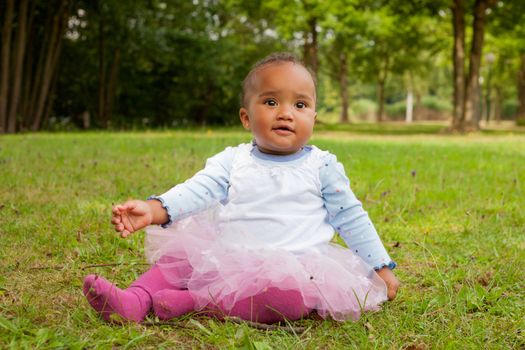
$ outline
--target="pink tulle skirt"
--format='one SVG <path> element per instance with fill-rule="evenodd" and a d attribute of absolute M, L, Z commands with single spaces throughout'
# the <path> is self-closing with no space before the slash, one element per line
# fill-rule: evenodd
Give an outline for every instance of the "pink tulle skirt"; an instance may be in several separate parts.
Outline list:
<path fill-rule="evenodd" d="M 350 319 L 357 320 L 362 311 L 374 311 L 379 309 L 379 305 L 386 300 L 386 285 L 373 269 L 348 249 L 330 243 L 300 252 L 291 252 L 281 248 L 258 242 L 248 235 L 229 231 L 227 225 L 218 226 L 215 222 L 211 210 L 182 220 L 165 229 L 154 226 L 148 228 L 146 238 L 146 255 L 150 263 L 157 263 L 167 280 L 177 288 L 188 289 L 194 298 L 197 309 L 215 307 L 225 311 L 231 310 L 237 302 L 259 294 L 272 287 L 285 291 L 292 290 L 301 292 L 305 307 L 315 310 L 323 318 L 331 317 L 336 320 L 341 321 Z"/>

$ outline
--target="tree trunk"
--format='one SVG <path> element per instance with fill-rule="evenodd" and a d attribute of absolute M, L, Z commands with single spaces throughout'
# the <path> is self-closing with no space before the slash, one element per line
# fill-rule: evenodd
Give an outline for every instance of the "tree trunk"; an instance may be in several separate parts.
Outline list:
<path fill-rule="evenodd" d="M 81 113 L 82 125 L 84 129 L 89 129 L 91 126 L 91 117 L 89 111 L 85 111 Z"/>
<path fill-rule="evenodd" d="M 14 0 L 7 0 L 6 9 L 2 34 L 1 56 L 0 71 L 0 133 L 4 133 L 7 128 L 7 117 L 9 85 L 10 61 L 10 51 L 11 45 L 12 27 L 14 7 Z"/>
<path fill-rule="evenodd" d="M 314 17 L 309 21 L 311 34 L 312 36 L 312 42 L 310 48 L 310 63 L 315 76 L 316 81 L 317 79 L 319 66 L 317 48 L 318 43 L 317 36 L 317 29 L 316 31 L 317 23 L 317 18 Z"/>
<path fill-rule="evenodd" d="M 29 16 L 27 28 L 26 52 L 23 64 L 22 89 L 18 108 L 21 119 L 18 128 L 20 130 L 27 130 L 30 124 L 31 102 L 32 91 L 34 88 L 35 71 L 34 66 L 35 49 L 36 45 L 35 43 L 36 31 L 33 30 L 33 26 L 36 12 L 36 1 L 31 1 L 31 8 L 29 12 Z"/>
<path fill-rule="evenodd" d="M 105 63 L 104 55 L 105 57 L 104 46 L 104 21 L 101 8 L 100 7 L 99 20 L 99 80 L 99 84 L 98 111 L 98 115 L 100 124 L 102 128 L 107 128 L 108 124 L 105 112 L 106 108 L 105 107 L 106 94 L 105 89 L 106 76 Z"/>
<path fill-rule="evenodd" d="M 489 124 L 489 120 L 493 117 L 493 105 L 492 88 L 491 83 L 492 85 L 492 70 L 491 63 L 489 63 L 487 79 L 486 90 L 486 96 L 484 105 L 485 107 L 485 114 L 486 122 L 487 126 Z"/>
<path fill-rule="evenodd" d="M 31 99 L 33 88 L 35 76 L 34 71 L 34 59 L 36 55 L 34 54 L 35 48 L 34 40 L 35 34 L 31 30 L 31 23 L 28 28 L 27 51 L 24 64 L 24 74 L 22 84 L 21 99 L 19 108 L 22 119 L 20 122 L 19 129 L 22 130 L 26 130 L 30 122 L 30 109 Z"/>
<path fill-rule="evenodd" d="M 495 88 L 495 92 L 494 111 L 494 120 L 495 118 L 497 124 L 501 123 L 502 111 L 503 95 L 501 87 L 497 86 Z"/>
<path fill-rule="evenodd" d="M 389 69 L 389 62 L 390 64 L 389 56 L 385 56 L 382 67 L 380 67 L 378 74 L 378 90 L 377 94 L 378 98 L 378 110 L 376 118 L 377 122 L 383 122 L 384 113 L 385 91 L 385 87 L 388 73 Z"/>
<path fill-rule="evenodd" d="M 415 104 L 413 120 L 419 120 L 423 118 L 421 116 L 422 112 L 422 108 L 421 93 L 418 91 L 416 91 L 415 96 Z"/>
<path fill-rule="evenodd" d="M 53 106 L 56 95 L 56 88 L 58 80 L 58 78 L 57 74 L 54 74 L 52 80 L 51 86 L 48 94 L 48 98 L 46 100 L 46 105 L 44 110 L 42 119 L 41 126 L 46 127 L 48 126 L 50 117 L 53 109 Z"/>
<path fill-rule="evenodd" d="M 53 22 L 53 28 L 52 35 L 46 58 L 39 95 L 36 106 L 33 122 L 31 125 L 31 130 L 35 131 L 40 129 L 42 119 L 44 115 L 44 109 L 46 105 L 46 100 L 49 95 L 49 88 L 56 70 L 56 68 L 61 49 L 64 29 L 68 16 L 68 8 L 67 0 L 62 0 L 60 4 L 60 8 L 57 15 L 55 15 Z"/>
<path fill-rule="evenodd" d="M 340 64 L 339 79 L 341 98 L 341 106 L 342 108 L 340 118 L 340 123 L 350 123 L 348 112 L 349 105 L 348 88 L 348 81 L 347 77 L 348 75 L 347 56 L 345 52 L 340 53 Z"/>
<path fill-rule="evenodd" d="M 23 76 L 24 58 L 25 50 L 27 41 L 26 37 L 27 29 L 27 20 L 28 0 L 21 0 L 20 7 L 18 28 L 17 37 L 17 50 L 14 62 L 14 73 L 11 97 L 9 105 L 10 105 L 9 111 L 7 115 L 8 125 L 7 129 L 9 133 L 14 133 L 16 130 L 17 125 L 16 125 L 21 86 Z"/>
<path fill-rule="evenodd" d="M 497 105 L 496 98 L 497 97 L 493 96 L 492 96 L 489 102 L 488 113 L 487 118 L 487 122 L 488 124 L 489 120 L 495 121 L 495 117 L 497 109 L 496 103 Z M 494 95 L 494 93 L 492 94 Z"/>
<path fill-rule="evenodd" d="M 495 3 L 496 0 L 476 0 L 474 7 L 474 13 L 473 32 L 469 63 L 469 72 L 466 83 L 464 107 L 464 117 L 465 125 L 468 129 L 479 130 L 479 104 L 480 100 L 479 95 L 479 75 L 484 36 L 485 25 L 486 21 L 486 10 Z"/>
<path fill-rule="evenodd" d="M 385 80 L 383 79 L 379 79 L 377 88 L 378 90 L 378 110 L 376 118 L 377 122 L 381 122 L 383 121 L 384 109 L 384 102 L 385 98 L 384 96 L 385 84 Z"/>
<path fill-rule="evenodd" d="M 525 53 L 521 53 L 520 58 L 520 67 L 518 75 L 518 98 L 519 104 L 517 118 L 517 123 L 521 125 L 525 125 Z"/>
<path fill-rule="evenodd" d="M 34 41 L 35 34 L 32 29 L 34 20 L 35 6 L 35 2 L 31 1 L 32 5 L 29 11 L 26 39 L 26 49 L 23 63 L 20 99 L 18 107 L 18 114 L 21 118 L 17 127 L 18 130 L 26 130 L 29 100 L 30 101 L 32 81 L 34 77 L 33 68 L 33 57 L 35 56 L 34 51 L 35 46 Z"/>
<path fill-rule="evenodd" d="M 120 62 L 121 52 L 118 47 L 115 51 L 112 64 L 110 69 L 109 80 L 107 88 L 107 93 L 105 107 L 104 116 L 105 114 L 107 122 L 111 121 L 111 117 L 114 103 L 114 101 L 118 79 L 118 73 Z"/>
<path fill-rule="evenodd" d="M 319 68 L 317 49 L 318 42 L 316 29 L 317 25 L 317 19 L 318 18 L 314 17 L 308 20 L 308 33 L 306 33 L 305 38 L 303 58 L 306 65 L 311 68 L 315 80 L 317 81 L 318 70 Z"/>
<path fill-rule="evenodd" d="M 406 105 L 406 110 L 405 119 L 406 123 L 412 123 L 413 119 L 413 93 L 410 87 L 407 92 Z"/>
<path fill-rule="evenodd" d="M 196 107 L 194 112 L 191 114 L 195 116 L 195 121 L 198 125 L 205 126 L 207 122 L 208 116 L 210 110 L 214 104 L 215 96 L 215 86 L 212 84 L 208 84 L 207 90 L 204 93 L 201 98 L 202 103 Z"/>
<path fill-rule="evenodd" d="M 34 60 L 33 55 L 28 55 L 28 61 L 33 64 L 27 65 L 28 69 L 25 71 L 31 74 L 26 74 L 26 79 L 30 81 L 26 105 L 24 109 L 24 124 L 29 128 L 31 128 L 36 116 L 37 103 L 39 96 L 40 86 L 41 86 L 44 74 L 44 69 L 47 56 L 48 48 L 53 37 L 52 32 L 50 34 L 47 29 L 40 45 L 36 66 L 34 66 Z M 54 12 L 51 6 L 47 8 L 45 28 L 53 28 Z M 38 37 L 35 29 L 32 33 L 32 40 L 29 41 L 30 46 L 29 47 L 31 51 L 36 51 L 32 49 L 32 45 L 38 46 Z"/>
<path fill-rule="evenodd" d="M 465 85 L 464 76 L 465 41 L 465 24 L 464 15 L 465 17 L 463 0 L 455 0 L 451 8 L 452 12 L 454 38 L 453 53 L 453 78 L 454 82 L 453 111 L 452 130 L 461 130 L 463 127 L 463 116 L 464 94 Z"/>

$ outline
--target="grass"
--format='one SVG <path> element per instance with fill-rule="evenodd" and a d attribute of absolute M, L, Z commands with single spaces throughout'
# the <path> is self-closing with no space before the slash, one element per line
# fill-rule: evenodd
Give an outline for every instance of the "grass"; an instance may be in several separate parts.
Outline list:
<path fill-rule="evenodd" d="M 429 132 L 385 132 L 371 129 L 360 133 L 320 128 L 312 143 L 333 152 L 344 165 L 351 179 L 353 190 L 363 202 L 391 254 L 400 266 L 395 272 L 403 283 L 397 299 L 384 305 L 383 311 L 364 315 L 359 321 L 342 323 L 312 319 L 297 321 L 294 325 L 309 327 L 305 333 L 297 335 L 283 331 L 263 331 L 230 322 L 222 322 L 197 315 L 181 318 L 176 326 L 109 325 L 101 321 L 88 306 L 81 293 L 82 276 L 95 271 L 125 287 L 145 270 L 143 252 L 143 234 L 137 234 L 126 240 L 118 238 L 111 230 L 109 222 L 111 204 L 133 197 L 142 198 L 161 192 L 184 180 L 202 167 L 206 158 L 229 146 L 250 140 L 249 135 L 238 130 L 117 133 L 30 134 L 0 137 L 0 348 L 244 348 L 248 349 L 387 348 L 429 349 L 434 348 L 525 348 L 525 210 L 525 136 L 521 134 L 458 136 L 444 136 Z M 89 265 L 113 263 L 105 268 Z"/>

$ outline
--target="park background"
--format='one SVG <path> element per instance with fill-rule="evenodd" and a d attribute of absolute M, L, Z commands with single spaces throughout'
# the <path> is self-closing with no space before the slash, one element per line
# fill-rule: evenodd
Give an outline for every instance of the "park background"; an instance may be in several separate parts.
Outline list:
<path fill-rule="evenodd" d="M 0 10 L 0 348 L 240 348 L 251 349 L 386 348 L 409 349 L 458 348 L 525 348 L 525 211 L 525 39 L 525 1 L 462 0 L 414 1 L 387 0 L 147 1 L 2 0 Z M 89 273 L 99 273 L 125 287 L 145 270 L 142 233 L 123 241 L 112 230 L 109 222 L 111 203 L 158 194 L 185 180 L 202 168 L 207 158 L 232 145 L 251 140 L 238 123 L 239 93 L 242 80 L 253 63 L 274 51 L 294 51 L 315 73 L 319 90 L 318 119 L 312 143 L 335 154 L 348 173 L 353 191 L 362 201 L 391 255 L 400 266 L 394 271 L 403 283 L 396 301 L 386 304 L 381 312 L 364 315 L 359 321 L 340 323 L 309 318 L 281 328 L 261 330 L 233 320 L 217 321 L 195 313 L 162 325 L 151 315 L 145 324 L 108 325 L 100 320 L 81 295 L 82 278 Z"/>
<path fill-rule="evenodd" d="M 329 123 L 429 120 L 442 121 L 454 130 L 477 130 L 481 120 L 499 122 L 503 120 L 525 123 L 525 5 L 522 1 L 471 0 L 365 1 L 351 0 L 317 1 L 312 0 L 292 1 L 271 0 L 265 1 L 145 1 L 5 0 L 0 3 L 1 44 L 0 81 L 0 132 L 49 130 L 154 128 L 193 125 L 237 125 L 240 83 L 253 63 L 274 51 L 292 51 L 301 57 L 317 78 L 319 94 L 318 108 L 320 122 Z"/>

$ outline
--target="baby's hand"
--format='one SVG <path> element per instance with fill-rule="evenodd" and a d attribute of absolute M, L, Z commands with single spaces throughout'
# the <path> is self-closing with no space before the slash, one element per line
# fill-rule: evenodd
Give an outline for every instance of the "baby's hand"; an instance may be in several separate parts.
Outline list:
<path fill-rule="evenodd" d="M 153 219 L 153 214 L 150 207 L 147 202 L 136 200 L 131 200 L 119 205 L 112 206 L 112 218 L 111 222 L 114 226 L 115 230 L 120 233 L 123 238 L 125 238 L 131 234 L 151 224 Z"/>
<path fill-rule="evenodd" d="M 393 273 L 388 267 L 385 267 L 375 272 L 384 280 L 384 281 L 387 287 L 387 295 L 389 300 L 393 300 L 396 297 L 397 291 L 400 285 L 400 283 Z"/>

